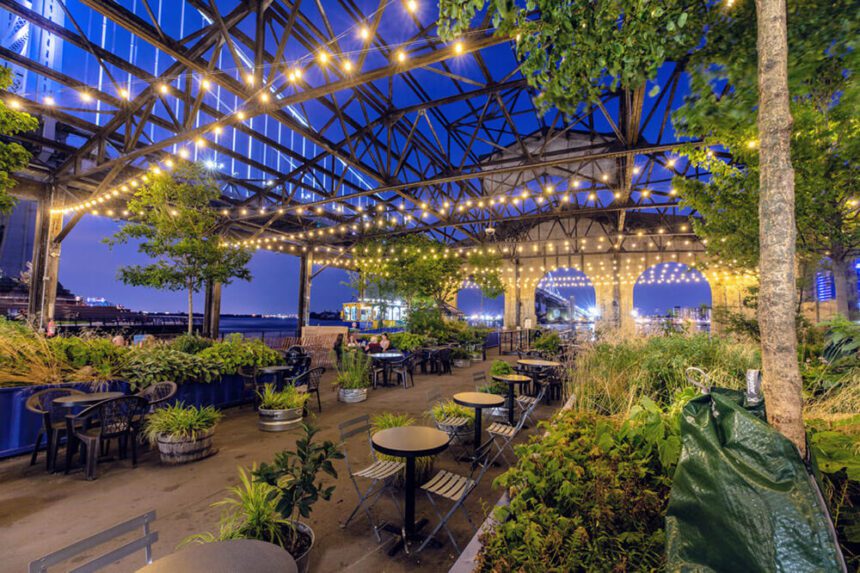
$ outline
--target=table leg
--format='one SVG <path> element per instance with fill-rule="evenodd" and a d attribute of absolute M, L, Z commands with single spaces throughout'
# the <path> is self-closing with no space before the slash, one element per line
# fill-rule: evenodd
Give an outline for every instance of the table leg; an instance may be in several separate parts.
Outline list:
<path fill-rule="evenodd" d="M 475 431 L 474 440 L 474 450 L 476 454 L 481 445 L 482 429 L 482 408 L 475 408 L 475 414 L 476 412 L 474 427 Z"/>
<path fill-rule="evenodd" d="M 508 416 L 509 423 L 512 427 L 514 424 L 514 404 L 515 400 L 514 393 L 514 384 L 509 382 L 508 387 L 508 394 L 507 398 Z"/>
<path fill-rule="evenodd" d="M 404 526 L 406 539 L 409 540 L 413 538 L 415 533 L 415 493 L 414 489 L 415 483 L 415 466 L 416 462 L 414 456 L 410 456 L 406 458 L 405 494 L 405 521 Z"/>

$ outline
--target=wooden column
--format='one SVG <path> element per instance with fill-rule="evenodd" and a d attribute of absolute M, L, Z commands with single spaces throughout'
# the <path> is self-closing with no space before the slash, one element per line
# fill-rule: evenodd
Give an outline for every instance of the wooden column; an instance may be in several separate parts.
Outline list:
<path fill-rule="evenodd" d="M 302 254 L 300 258 L 299 283 L 299 290 L 297 336 L 301 338 L 304 327 L 309 325 L 311 287 L 311 281 L 313 265 L 313 253 L 309 251 Z"/>
<path fill-rule="evenodd" d="M 59 213 L 50 213 L 55 203 L 53 191 L 38 202 L 28 305 L 28 315 L 38 329 L 46 329 L 49 322 L 54 319 L 57 288 L 60 252 L 60 243 L 56 240 L 63 226 L 63 215 Z"/>
<path fill-rule="evenodd" d="M 206 284 L 205 295 L 203 326 L 203 336 L 213 338 L 218 338 L 220 329 L 221 291 L 223 285 L 219 282 L 210 282 Z"/>

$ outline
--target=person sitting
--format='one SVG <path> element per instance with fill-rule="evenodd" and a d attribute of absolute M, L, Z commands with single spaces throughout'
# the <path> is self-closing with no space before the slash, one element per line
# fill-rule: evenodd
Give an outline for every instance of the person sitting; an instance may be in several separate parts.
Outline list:
<path fill-rule="evenodd" d="M 388 336 L 386 332 L 381 335 L 380 345 L 383 351 L 388 351 L 391 347 L 391 341 Z"/>
<path fill-rule="evenodd" d="M 379 342 L 379 339 L 375 336 L 371 336 L 370 342 L 367 346 L 365 350 L 369 354 L 378 353 L 383 352 L 383 349 Z"/>
<path fill-rule="evenodd" d="M 361 344 L 355 334 L 350 334 L 348 339 L 347 346 L 347 347 L 352 348 L 357 348 L 361 347 Z"/>

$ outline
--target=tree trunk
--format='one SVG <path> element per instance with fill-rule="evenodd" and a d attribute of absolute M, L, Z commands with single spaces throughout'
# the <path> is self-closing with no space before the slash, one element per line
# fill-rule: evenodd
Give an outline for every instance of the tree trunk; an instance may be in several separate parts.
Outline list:
<path fill-rule="evenodd" d="M 759 318 L 762 350 L 763 390 L 767 406 L 768 421 L 796 445 L 804 457 L 806 452 L 802 408 L 801 380 L 796 349 L 797 345 L 795 310 L 797 298 L 795 276 L 795 245 L 796 239 L 794 177 L 790 154 L 791 117 L 789 103 L 787 64 L 788 50 L 785 0 L 756 0 L 759 98 L 758 123 L 760 142 L 760 197 L 759 206 L 760 228 L 760 279 Z"/>
<path fill-rule="evenodd" d="M 857 278 L 853 263 L 853 258 L 847 255 L 834 253 L 831 258 L 832 262 L 832 268 L 836 297 L 836 309 L 838 313 L 847 318 L 851 319 L 856 315 L 857 305 Z"/>
<path fill-rule="evenodd" d="M 190 286 L 188 289 L 188 321 L 187 332 L 189 335 L 193 334 L 193 290 Z"/>

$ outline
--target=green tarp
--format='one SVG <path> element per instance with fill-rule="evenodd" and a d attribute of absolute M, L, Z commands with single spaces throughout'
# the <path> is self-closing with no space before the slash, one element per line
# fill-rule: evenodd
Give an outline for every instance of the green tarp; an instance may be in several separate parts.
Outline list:
<path fill-rule="evenodd" d="M 689 402 L 684 409 L 681 422 L 682 454 L 674 477 L 667 514 L 667 567 L 668 571 L 771 572 L 841 572 L 844 567 L 828 514 L 813 479 L 792 443 L 765 422 L 762 413 L 745 410 L 741 393 L 716 390 Z"/>

